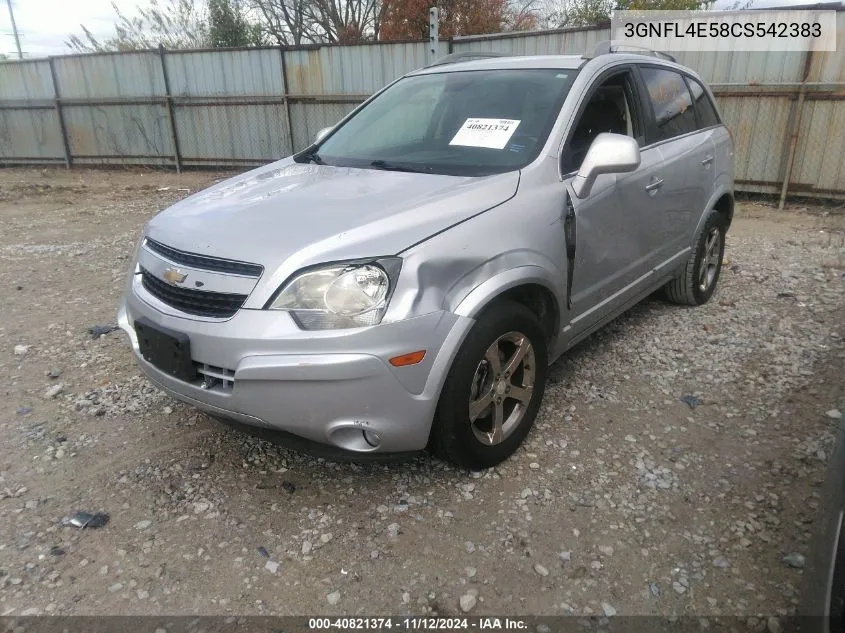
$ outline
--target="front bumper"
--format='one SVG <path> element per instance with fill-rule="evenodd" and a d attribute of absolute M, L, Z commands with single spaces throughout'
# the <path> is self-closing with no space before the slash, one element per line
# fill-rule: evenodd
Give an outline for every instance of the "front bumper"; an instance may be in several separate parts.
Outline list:
<path fill-rule="evenodd" d="M 138 363 L 150 380 L 172 396 L 212 414 L 254 426 L 285 431 L 305 439 L 359 453 L 416 451 L 425 447 L 440 392 L 452 361 L 474 320 L 443 311 L 397 322 L 350 330 L 306 332 L 299 329 L 286 312 L 244 309 L 226 321 L 179 317 L 159 311 L 140 283 L 134 281 L 123 298 L 117 323 L 128 334 Z M 185 333 L 190 339 L 191 355 L 200 372 L 221 378 L 214 385 L 204 389 L 201 380 L 187 383 L 157 369 L 140 356 L 133 322 L 142 316 L 163 327 Z M 424 349 L 427 355 L 419 365 L 392 367 L 389 358 Z"/>

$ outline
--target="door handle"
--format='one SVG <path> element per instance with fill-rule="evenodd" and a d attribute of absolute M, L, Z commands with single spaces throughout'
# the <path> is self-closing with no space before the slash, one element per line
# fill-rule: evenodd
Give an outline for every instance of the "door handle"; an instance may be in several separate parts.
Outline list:
<path fill-rule="evenodd" d="M 707 155 L 701 162 L 702 166 L 707 166 L 711 164 L 714 160 L 714 157 L 711 155 Z"/>
<path fill-rule="evenodd" d="M 658 178 L 649 184 L 645 186 L 645 191 L 651 192 L 656 190 L 663 186 L 663 182 L 664 182 L 662 178 Z"/>

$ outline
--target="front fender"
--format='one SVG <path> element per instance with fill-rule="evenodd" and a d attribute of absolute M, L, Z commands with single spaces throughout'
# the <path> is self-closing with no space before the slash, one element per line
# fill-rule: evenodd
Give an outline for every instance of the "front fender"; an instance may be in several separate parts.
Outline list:
<path fill-rule="evenodd" d="M 554 307 L 560 317 L 561 298 L 565 296 L 566 264 L 561 213 L 559 199 L 560 186 L 548 187 L 538 199 L 514 199 L 457 225 L 402 253 L 403 261 L 402 271 L 384 319 L 388 322 L 440 310 L 451 312 L 459 316 L 474 319 L 487 304 L 502 293 L 524 284 L 535 284 L 545 290 L 554 300 Z"/>
<path fill-rule="evenodd" d="M 527 284 L 537 284 L 547 289 L 554 296 L 559 308 L 560 302 L 556 281 L 551 273 L 545 268 L 535 265 L 524 265 L 501 272 L 477 285 L 456 304 L 452 309 L 455 314 L 475 319 L 485 307 L 506 291 Z"/>

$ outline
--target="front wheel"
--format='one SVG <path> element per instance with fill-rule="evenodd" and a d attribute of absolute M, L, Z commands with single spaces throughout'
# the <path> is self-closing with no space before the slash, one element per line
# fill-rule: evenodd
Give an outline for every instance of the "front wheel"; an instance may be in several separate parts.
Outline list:
<path fill-rule="evenodd" d="M 670 301 L 680 304 L 696 306 L 706 303 L 714 293 L 720 275 L 725 246 L 726 221 L 723 215 L 714 210 L 710 212 L 696 238 L 694 247 L 679 277 L 665 285 L 665 294 Z"/>
<path fill-rule="evenodd" d="M 545 336 L 537 317 L 521 304 L 507 301 L 496 304 L 483 313 L 467 337 L 453 362 L 437 406 L 430 444 L 433 452 L 442 458 L 467 468 L 478 469 L 494 466 L 509 457 L 521 444 L 534 422 L 544 393 L 548 361 Z"/>

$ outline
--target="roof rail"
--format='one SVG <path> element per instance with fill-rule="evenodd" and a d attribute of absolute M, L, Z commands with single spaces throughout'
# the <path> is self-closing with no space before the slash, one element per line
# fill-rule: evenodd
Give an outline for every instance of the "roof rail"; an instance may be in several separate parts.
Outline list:
<path fill-rule="evenodd" d="M 506 53 L 494 52 L 466 51 L 466 52 L 453 53 L 445 56 L 426 66 L 431 67 L 483 59 L 498 57 L 508 57 L 512 55 Z"/>
<path fill-rule="evenodd" d="M 668 60 L 673 62 L 677 61 L 675 57 L 667 53 L 661 51 L 657 51 L 626 42 L 617 40 L 606 40 L 598 43 L 595 47 L 592 56 L 593 58 L 604 54 L 627 52 L 620 49 L 633 49 L 631 52 L 648 55 Z"/>

